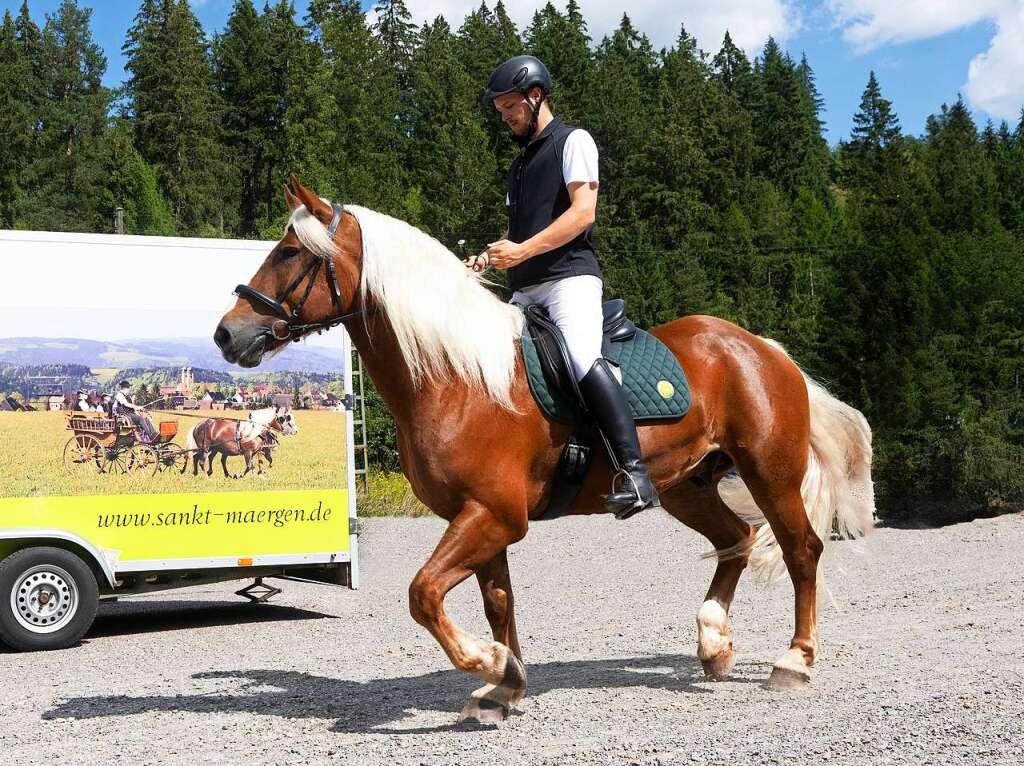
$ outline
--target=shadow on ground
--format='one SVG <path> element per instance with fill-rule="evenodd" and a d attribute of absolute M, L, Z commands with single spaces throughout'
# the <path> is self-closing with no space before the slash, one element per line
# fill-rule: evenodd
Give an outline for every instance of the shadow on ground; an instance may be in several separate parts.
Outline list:
<path fill-rule="evenodd" d="M 450 712 L 453 720 L 475 685 L 465 686 L 466 677 L 454 671 L 440 671 L 419 675 L 358 682 L 294 671 L 260 670 L 242 670 L 197 673 L 195 679 L 223 679 L 232 683 L 218 692 L 167 696 L 102 696 L 71 698 L 54 706 L 42 716 L 46 719 L 87 719 L 135 715 L 150 712 L 251 713 L 289 718 L 335 719 L 331 731 L 350 733 L 413 734 L 447 730 L 454 726 L 413 727 L 399 725 L 424 710 Z M 618 689 L 644 688 L 661 689 L 685 693 L 711 693 L 705 681 L 700 662 L 691 655 L 657 655 L 627 658 L 554 662 L 528 666 L 529 694 L 532 698 L 553 690 L 597 688 Z M 755 662 L 749 669 L 738 665 L 733 682 L 761 683 L 765 669 Z"/>
<path fill-rule="evenodd" d="M 141 600 L 104 605 L 84 641 L 107 637 L 252 623 L 323 619 L 335 619 L 329 615 L 282 605 L 268 604 L 184 601 L 180 600 Z"/>

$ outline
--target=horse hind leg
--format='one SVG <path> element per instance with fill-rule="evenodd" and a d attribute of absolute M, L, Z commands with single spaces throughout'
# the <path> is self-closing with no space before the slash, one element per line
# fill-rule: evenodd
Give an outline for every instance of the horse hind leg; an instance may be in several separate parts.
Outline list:
<path fill-rule="evenodd" d="M 754 530 L 725 505 L 718 493 L 716 481 L 698 484 L 684 481 L 661 494 L 662 505 L 670 515 L 709 539 L 715 549 L 718 563 L 704 600 L 697 614 L 698 647 L 697 652 L 706 676 L 714 681 L 728 679 L 734 664 L 734 652 L 732 635 L 728 614 L 738 582 L 747 563 Z"/>
<path fill-rule="evenodd" d="M 769 464 L 788 466 L 781 476 L 768 467 L 768 460 L 763 467 L 758 460 L 738 461 L 744 484 L 767 521 L 782 554 L 783 561 L 793 583 L 795 596 L 795 627 L 789 649 L 775 663 L 768 683 L 771 688 L 797 688 L 805 686 L 810 680 L 810 670 L 818 654 L 818 638 L 816 625 L 817 569 L 824 545 L 812 527 L 801 492 L 804 460 L 795 460 L 791 462 L 774 460 Z"/>

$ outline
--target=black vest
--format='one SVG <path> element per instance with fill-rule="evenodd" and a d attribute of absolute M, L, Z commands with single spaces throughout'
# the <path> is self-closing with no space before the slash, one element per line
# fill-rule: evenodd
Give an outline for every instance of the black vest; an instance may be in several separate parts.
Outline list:
<path fill-rule="evenodd" d="M 509 203 L 509 239 L 519 244 L 546 228 L 570 207 L 571 202 L 562 173 L 562 161 L 565 141 L 574 128 L 556 118 L 517 156 L 510 167 L 507 180 Z M 601 276 L 593 247 L 591 226 L 571 241 L 556 249 L 533 257 L 509 269 L 509 286 L 514 290 L 571 276 L 586 275 Z"/>

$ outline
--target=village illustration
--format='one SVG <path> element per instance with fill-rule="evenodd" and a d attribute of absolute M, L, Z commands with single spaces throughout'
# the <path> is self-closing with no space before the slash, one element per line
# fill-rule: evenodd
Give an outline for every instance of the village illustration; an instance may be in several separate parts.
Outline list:
<path fill-rule="evenodd" d="M 16 390 L 0 392 L 0 412 L 83 410 L 104 411 L 112 393 L 121 380 L 128 380 L 131 386 L 130 400 L 136 404 L 161 410 L 200 411 L 249 410 L 272 407 L 300 410 L 338 410 L 342 408 L 341 377 L 312 373 L 315 380 L 288 384 L 261 382 L 234 382 L 228 375 L 211 370 L 196 370 L 190 366 L 180 367 L 178 381 L 167 386 L 147 379 L 167 377 L 171 371 L 164 368 L 143 371 L 87 368 L 77 365 L 60 365 L 62 371 L 52 374 L 29 374 L 22 377 Z"/>

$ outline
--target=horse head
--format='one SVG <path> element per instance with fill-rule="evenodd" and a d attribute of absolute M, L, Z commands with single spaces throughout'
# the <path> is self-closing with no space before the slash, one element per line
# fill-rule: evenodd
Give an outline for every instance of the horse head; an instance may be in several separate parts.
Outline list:
<path fill-rule="evenodd" d="M 341 323 L 346 315 L 357 311 L 362 250 L 360 228 L 354 217 L 319 197 L 303 186 L 293 174 L 283 192 L 292 213 L 284 236 L 274 247 L 249 282 L 236 288 L 237 302 L 223 317 L 214 332 L 214 340 L 228 362 L 245 367 L 258 366 L 265 356 L 306 335 Z"/>
<path fill-rule="evenodd" d="M 277 408 L 273 422 L 273 427 L 280 431 L 284 435 L 296 435 L 299 431 L 297 423 L 291 410 L 286 408 Z"/>

